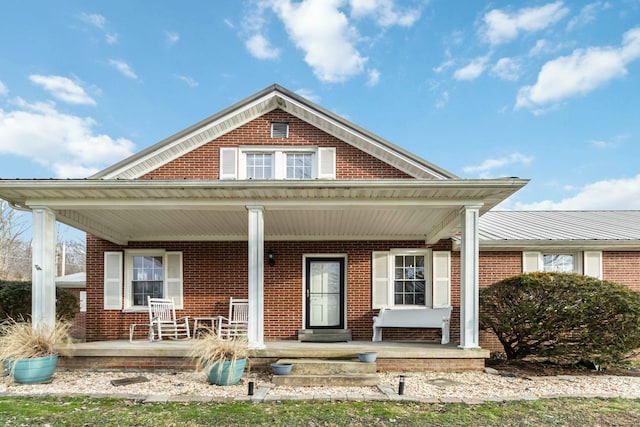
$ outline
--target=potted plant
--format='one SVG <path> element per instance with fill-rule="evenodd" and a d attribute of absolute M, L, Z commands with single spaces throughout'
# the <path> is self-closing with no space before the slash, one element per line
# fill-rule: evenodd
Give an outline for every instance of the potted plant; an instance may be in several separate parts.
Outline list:
<path fill-rule="evenodd" d="M 0 323 L 0 360 L 4 367 L 16 382 L 26 384 L 45 382 L 50 380 L 56 367 L 59 354 L 70 355 L 72 351 L 71 340 L 69 333 L 70 323 L 57 320 L 53 326 L 42 325 L 34 328 L 30 321 L 18 321 L 10 318 Z"/>
<path fill-rule="evenodd" d="M 241 338 L 225 339 L 213 333 L 209 332 L 194 340 L 194 344 L 188 356 L 198 359 L 196 368 L 204 370 L 210 384 L 223 385 L 230 385 L 237 384 L 240 380 L 243 374 L 247 360 L 247 341 Z"/>

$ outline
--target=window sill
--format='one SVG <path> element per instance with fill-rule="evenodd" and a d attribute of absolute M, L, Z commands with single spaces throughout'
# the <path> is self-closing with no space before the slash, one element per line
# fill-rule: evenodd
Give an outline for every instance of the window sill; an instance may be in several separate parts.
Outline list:
<path fill-rule="evenodd" d="M 132 307 L 126 308 L 122 310 L 122 313 L 144 313 L 148 312 L 148 307 L 146 306 L 136 306 Z"/>

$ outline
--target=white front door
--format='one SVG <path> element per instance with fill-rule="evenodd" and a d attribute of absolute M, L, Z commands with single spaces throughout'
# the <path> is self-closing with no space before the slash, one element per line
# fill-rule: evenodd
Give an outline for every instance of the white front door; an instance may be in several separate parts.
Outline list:
<path fill-rule="evenodd" d="M 339 329 L 344 329 L 344 258 L 306 258 L 306 329 L 320 329 L 324 328 Z"/>

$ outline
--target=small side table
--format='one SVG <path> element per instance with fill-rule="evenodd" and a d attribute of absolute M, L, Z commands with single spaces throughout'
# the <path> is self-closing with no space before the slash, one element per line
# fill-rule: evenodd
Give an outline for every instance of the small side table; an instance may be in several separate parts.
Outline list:
<path fill-rule="evenodd" d="M 193 330 L 193 337 L 196 338 L 199 331 L 201 330 L 205 331 L 209 331 L 212 333 L 216 333 L 216 324 L 218 317 L 193 317 L 194 321 Z"/>

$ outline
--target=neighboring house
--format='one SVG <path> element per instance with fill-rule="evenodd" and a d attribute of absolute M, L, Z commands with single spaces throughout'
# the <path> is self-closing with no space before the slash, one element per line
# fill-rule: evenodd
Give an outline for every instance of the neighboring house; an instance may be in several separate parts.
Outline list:
<path fill-rule="evenodd" d="M 14 206 L 33 212 L 34 322 L 52 322 L 54 224 L 56 220 L 87 231 L 87 301 L 86 334 L 88 340 L 125 339 L 130 324 L 145 322 L 147 297 L 174 297 L 179 315 L 204 316 L 225 314 L 230 296 L 249 298 L 249 343 L 259 349 L 269 340 L 296 340 L 301 330 L 346 330 L 354 340 L 372 340 L 372 319 L 380 308 L 453 307 L 451 338 L 462 348 L 477 348 L 480 343 L 478 288 L 527 269 L 570 269 L 622 279 L 611 262 L 628 256 L 637 277 L 637 234 L 628 239 L 610 237 L 600 246 L 597 235 L 587 239 L 557 232 L 558 244 L 544 234 L 534 234 L 535 225 L 525 226 L 522 234 L 510 234 L 523 219 L 513 212 L 487 212 L 526 184 L 524 179 L 461 179 L 285 89 L 276 84 L 85 180 L 0 180 L 0 195 Z M 438 337 L 438 330 L 394 329 L 385 332 L 384 339 L 418 339 Z M 554 224 L 553 213 L 542 224 Z"/>
<path fill-rule="evenodd" d="M 86 272 L 81 272 L 60 276 L 55 278 L 56 287 L 64 289 L 70 292 L 78 298 L 78 311 L 71 325 L 70 334 L 74 339 L 83 340 L 86 338 L 86 309 L 87 305 L 86 290 Z"/>

